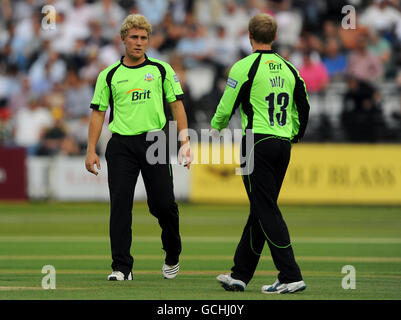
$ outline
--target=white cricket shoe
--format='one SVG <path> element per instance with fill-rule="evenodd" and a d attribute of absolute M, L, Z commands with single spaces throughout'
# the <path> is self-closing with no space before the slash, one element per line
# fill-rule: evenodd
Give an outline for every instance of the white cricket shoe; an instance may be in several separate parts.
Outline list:
<path fill-rule="evenodd" d="M 289 283 L 281 283 L 277 280 L 271 285 L 266 285 L 261 288 L 262 293 L 269 293 L 267 294 L 274 293 L 282 294 L 289 293 L 293 293 L 297 292 L 302 291 L 307 288 L 304 282 L 304 281 L 293 282 Z"/>
<path fill-rule="evenodd" d="M 119 281 L 128 280 L 132 280 L 132 272 L 130 272 L 126 277 L 123 272 L 117 271 L 113 271 L 108 277 L 107 279 L 110 281 Z"/>
<path fill-rule="evenodd" d="M 172 279 L 176 277 L 179 271 L 179 263 L 178 263 L 175 265 L 168 265 L 164 263 L 162 267 L 162 272 L 165 279 Z"/>
<path fill-rule="evenodd" d="M 246 287 L 246 285 L 243 281 L 235 279 L 230 276 L 230 274 L 221 274 L 216 277 L 217 280 L 226 291 L 244 291 Z"/>

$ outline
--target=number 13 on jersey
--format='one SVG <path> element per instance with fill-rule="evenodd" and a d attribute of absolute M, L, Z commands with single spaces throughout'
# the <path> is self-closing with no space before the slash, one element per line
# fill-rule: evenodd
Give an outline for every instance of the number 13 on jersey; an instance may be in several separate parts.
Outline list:
<path fill-rule="evenodd" d="M 282 92 L 276 95 L 276 93 L 272 92 L 272 93 L 265 97 L 265 101 L 269 102 L 268 103 L 268 110 L 269 120 L 270 126 L 274 126 L 275 124 L 274 114 L 276 115 L 277 122 L 280 126 L 284 126 L 286 124 L 287 120 L 287 113 L 286 108 L 288 107 L 289 101 L 289 94 L 285 92 Z M 279 107 L 279 112 L 275 113 L 276 105 Z"/>

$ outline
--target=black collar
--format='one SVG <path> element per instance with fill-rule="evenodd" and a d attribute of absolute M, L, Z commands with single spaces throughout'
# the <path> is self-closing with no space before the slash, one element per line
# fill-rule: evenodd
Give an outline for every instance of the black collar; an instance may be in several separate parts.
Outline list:
<path fill-rule="evenodd" d="M 145 53 L 145 61 L 142 63 L 138 65 L 132 66 L 128 66 L 123 63 L 123 60 L 125 56 L 122 56 L 120 62 L 124 67 L 132 69 L 136 69 L 144 66 L 148 64 L 149 62 L 148 56 Z"/>
<path fill-rule="evenodd" d="M 274 51 L 272 50 L 257 50 L 253 53 L 274 53 Z"/>

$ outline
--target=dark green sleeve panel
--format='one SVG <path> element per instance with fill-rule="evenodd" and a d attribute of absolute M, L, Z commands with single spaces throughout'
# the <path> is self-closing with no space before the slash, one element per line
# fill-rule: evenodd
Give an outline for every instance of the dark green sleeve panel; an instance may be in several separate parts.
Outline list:
<path fill-rule="evenodd" d="M 292 134 L 291 141 L 295 143 L 299 141 L 304 135 L 306 128 L 309 116 L 310 105 L 307 92 L 305 83 L 299 74 L 296 68 L 290 63 L 277 55 L 279 57 L 284 61 L 293 74 L 295 79 L 295 84 L 294 88 L 293 97 L 294 103 L 296 107 L 297 113 L 294 113 L 292 118 L 294 124 Z"/>

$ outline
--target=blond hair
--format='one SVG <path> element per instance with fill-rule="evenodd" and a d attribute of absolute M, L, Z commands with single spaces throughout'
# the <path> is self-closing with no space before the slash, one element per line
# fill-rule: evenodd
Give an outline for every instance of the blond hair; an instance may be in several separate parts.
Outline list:
<path fill-rule="evenodd" d="M 277 23 L 274 17 L 268 14 L 260 13 L 254 16 L 249 22 L 248 29 L 253 40 L 259 43 L 270 44 L 273 42 L 277 31 Z"/>
<path fill-rule="evenodd" d="M 150 37 L 152 30 L 152 28 L 150 24 L 144 16 L 139 14 L 131 14 L 126 17 L 122 24 L 120 31 L 121 38 L 124 40 L 127 35 L 129 30 L 133 28 L 146 30 L 148 34 L 148 37 Z"/>

